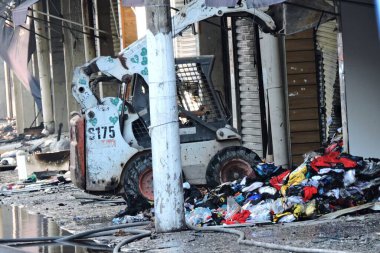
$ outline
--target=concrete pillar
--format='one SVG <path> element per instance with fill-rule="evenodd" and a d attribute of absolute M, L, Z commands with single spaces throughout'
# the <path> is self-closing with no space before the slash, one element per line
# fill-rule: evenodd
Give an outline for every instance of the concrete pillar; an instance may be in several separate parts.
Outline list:
<path fill-rule="evenodd" d="M 94 22 L 94 27 L 100 30 L 109 31 L 109 34 L 101 33 L 95 30 L 95 34 L 98 36 L 102 35 L 102 39 L 96 38 L 96 52 L 97 56 L 114 56 L 120 51 L 118 50 L 115 51 L 111 29 L 111 20 L 113 23 L 113 19 L 111 16 L 111 10 L 110 1 L 93 0 L 95 13 Z M 116 89 L 114 84 L 108 85 L 107 82 L 102 82 L 98 84 L 100 98 L 101 97 L 115 96 L 115 91 Z"/>
<path fill-rule="evenodd" d="M 18 134 L 24 133 L 24 128 L 28 128 L 31 127 L 34 120 L 36 114 L 34 105 L 35 103 L 33 98 L 29 90 L 27 90 L 20 80 L 11 72 L 11 78 L 13 81 L 14 90 L 13 91 L 13 97 L 15 101 L 13 110 L 14 114 L 13 116 L 16 118 L 16 129 Z"/>
<path fill-rule="evenodd" d="M 262 68 L 264 88 L 268 99 L 270 119 L 270 123 L 273 149 L 273 157 L 276 165 L 280 165 L 287 168 L 289 164 L 288 143 L 288 136 L 285 97 L 284 89 L 286 82 L 282 61 L 284 57 L 284 43 L 283 38 L 274 36 L 269 34 L 260 33 L 260 42 L 261 54 Z"/>
<path fill-rule="evenodd" d="M 50 24 L 51 29 L 49 29 L 49 33 L 50 43 L 49 43 L 51 55 L 51 71 L 52 79 L 53 105 L 54 109 L 55 129 L 59 129 L 59 124 L 62 123 L 63 125 L 63 131 L 68 131 L 68 124 L 69 114 L 67 110 L 67 96 L 71 96 L 71 93 L 67 94 L 66 88 L 66 84 L 65 67 L 63 63 L 64 61 L 63 44 L 62 43 L 63 35 L 55 32 L 51 32 L 51 30 L 58 30 L 62 28 L 58 25 L 55 25 L 56 21 L 52 18 L 48 17 L 48 20 L 52 20 L 55 22 Z M 48 13 L 55 16 L 59 16 L 61 11 L 60 0 L 55 0 L 51 1 L 47 1 L 48 9 Z"/>
<path fill-rule="evenodd" d="M 83 27 L 83 32 L 87 34 L 83 34 L 84 38 L 85 58 L 87 62 L 96 57 L 95 45 L 94 36 L 92 36 L 93 32 L 93 31 L 85 27 Z M 89 5 L 89 0 L 81 0 L 82 6 L 82 17 L 83 25 L 90 26 L 94 22 L 90 22 L 90 17 L 92 17 L 93 16 L 89 13 L 93 11 L 92 10 Z"/>
<path fill-rule="evenodd" d="M 13 118 L 12 98 L 12 89 L 10 73 L 10 69 L 8 65 L 4 61 L 4 80 L 5 90 L 6 108 L 6 112 L 7 118 L 9 119 Z"/>
<path fill-rule="evenodd" d="M 51 79 L 50 66 L 49 48 L 48 41 L 40 36 L 36 36 L 36 47 L 37 55 L 39 70 L 39 77 L 41 89 L 42 109 L 44 128 L 49 134 L 53 134 L 55 130 L 53 110 L 52 99 Z M 35 31 L 44 37 L 47 37 L 47 32 L 45 28 L 46 24 L 40 21 L 34 22 L 35 26 Z M 39 2 L 34 5 L 35 9 L 39 11 L 43 11 L 43 2 Z M 34 18 L 41 20 L 45 20 L 44 16 L 34 11 Z"/>
<path fill-rule="evenodd" d="M 63 41 L 65 73 L 67 101 L 67 109 L 68 113 L 79 110 L 79 106 L 72 95 L 71 88 L 74 67 L 82 65 L 85 63 L 85 56 L 83 40 L 83 35 L 77 32 L 73 32 L 66 28 L 62 28 L 63 34 Z M 81 5 L 80 1 L 72 0 L 61 0 L 61 5 L 62 15 L 66 18 L 73 21 L 78 22 L 82 22 L 82 18 Z M 62 21 L 62 24 L 69 27 L 73 25 L 66 22 Z M 75 26 L 76 29 L 81 29 L 79 26 Z"/>
<path fill-rule="evenodd" d="M 11 77 L 13 81 L 14 88 L 13 93 L 13 98 L 15 98 L 14 107 L 14 115 L 16 119 L 16 129 L 18 134 L 20 134 L 24 132 L 25 125 L 24 118 L 24 112 L 22 104 L 22 89 L 23 85 L 22 84 L 13 73 L 12 71 L 11 73 Z"/>
<path fill-rule="evenodd" d="M 155 0 L 151 1 L 145 0 L 146 11 L 147 15 L 147 44 L 149 79 L 149 97 L 150 105 L 152 156 L 155 216 L 155 227 L 157 232 L 169 232 L 183 229 L 185 227 L 184 212 L 184 205 L 181 168 L 180 141 L 179 136 L 178 113 L 176 98 L 176 83 L 171 21 L 170 16 L 170 0 Z"/>

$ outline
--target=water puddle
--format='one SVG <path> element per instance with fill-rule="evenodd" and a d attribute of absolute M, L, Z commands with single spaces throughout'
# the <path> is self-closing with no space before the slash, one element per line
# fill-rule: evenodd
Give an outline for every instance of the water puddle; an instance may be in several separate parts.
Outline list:
<path fill-rule="evenodd" d="M 62 230 L 55 222 L 40 215 L 28 213 L 26 209 L 15 206 L 8 206 L 0 205 L 0 238 L 26 238 L 60 236 L 70 235 L 67 231 Z M 82 245 L 78 244 L 65 245 L 54 243 L 44 243 L 36 244 L 28 243 L 21 246 L 17 246 L 17 248 L 26 252 L 34 253 L 78 253 L 101 252 L 108 252 L 113 250 L 94 243 Z"/>

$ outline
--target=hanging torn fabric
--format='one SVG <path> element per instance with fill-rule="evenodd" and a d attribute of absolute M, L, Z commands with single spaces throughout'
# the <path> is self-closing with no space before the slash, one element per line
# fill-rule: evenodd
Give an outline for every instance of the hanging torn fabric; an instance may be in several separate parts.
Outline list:
<path fill-rule="evenodd" d="M 0 16 L 1 14 L 0 25 L 0 56 L 9 66 L 18 79 L 22 82 L 26 89 L 30 91 L 39 110 L 42 110 L 41 93 L 39 82 L 28 70 L 28 63 L 32 54 L 35 50 L 35 39 L 34 34 L 29 31 L 33 28 L 33 22 L 31 21 L 21 26 L 13 27 L 11 18 L 12 0 L 4 0 L 0 3 L 4 4 L 1 9 Z"/>
<path fill-rule="evenodd" d="M 16 7 L 12 10 L 12 17 L 14 26 L 18 26 L 24 24 L 25 22 L 28 10 L 29 7 L 35 3 L 39 1 L 40 0 L 26 0 L 26 1 L 22 3 Z"/>

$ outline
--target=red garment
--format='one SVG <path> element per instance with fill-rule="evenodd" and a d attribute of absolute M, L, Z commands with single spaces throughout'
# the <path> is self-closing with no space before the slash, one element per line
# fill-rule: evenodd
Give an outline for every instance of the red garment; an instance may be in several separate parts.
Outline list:
<path fill-rule="evenodd" d="M 317 192 L 317 188 L 313 186 L 305 186 L 303 189 L 303 199 L 305 202 L 311 199 Z"/>
<path fill-rule="evenodd" d="M 311 161 L 310 166 L 317 172 L 319 171 L 318 167 L 323 167 L 330 168 L 335 167 L 338 163 L 343 164 L 344 168 L 354 168 L 357 166 L 357 162 L 345 157 L 339 157 L 340 153 L 341 152 L 336 151 L 322 156 L 314 158 L 315 159 Z"/>
<path fill-rule="evenodd" d="M 331 144 L 326 148 L 325 149 L 325 154 L 327 154 L 337 150 L 338 149 L 343 146 L 343 141 L 338 141 L 340 142 L 336 142 Z"/>
<path fill-rule="evenodd" d="M 250 215 L 251 214 L 250 211 L 246 210 L 242 210 L 242 211 L 235 214 L 229 219 L 224 221 L 224 223 L 229 225 L 234 224 L 241 223 L 245 223 L 247 219 Z"/>
<path fill-rule="evenodd" d="M 287 170 L 281 174 L 277 176 L 272 177 L 269 182 L 270 182 L 271 185 L 278 190 L 280 190 L 282 185 L 283 185 L 286 178 L 287 178 L 291 171 L 289 170 Z"/>

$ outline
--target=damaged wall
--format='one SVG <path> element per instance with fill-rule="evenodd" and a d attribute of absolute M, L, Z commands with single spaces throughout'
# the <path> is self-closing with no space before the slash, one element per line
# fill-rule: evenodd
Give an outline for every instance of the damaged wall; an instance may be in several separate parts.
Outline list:
<path fill-rule="evenodd" d="M 348 132 L 349 152 L 360 156 L 371 157 L 380 157 L 379 141 L 380 137 L 379 127 L 380 123 L 380 113 L 379 115 L 380 101 L 379 97 L 380 91 L 380 84 L 379 86 L 380 74 L 379 70 L 380 62 L 380 46 L 378 38 L 376 22 L 375 10 L 374 6 L 366 5 L 360 5 L 342 2 L 341 6 L 342 22 L 343 46 L 346 93 Z"/>

